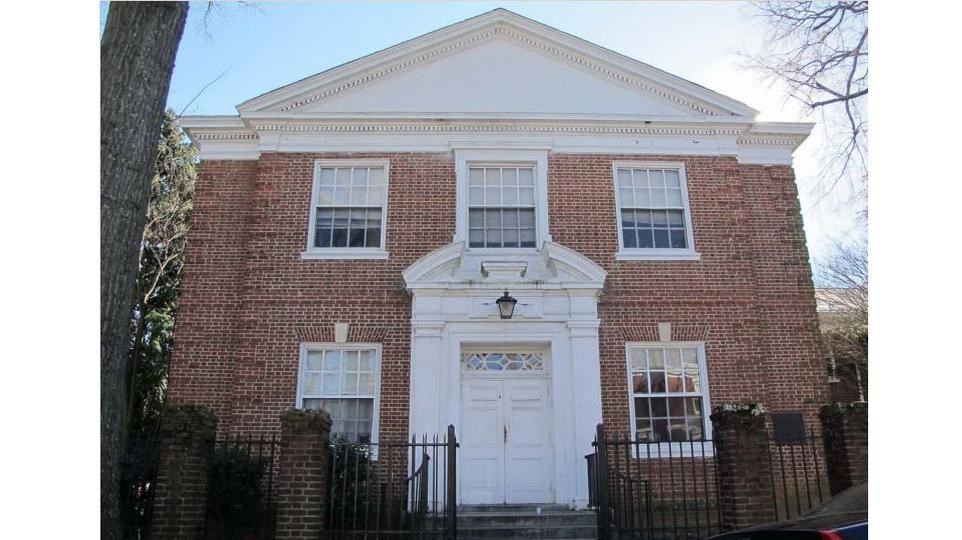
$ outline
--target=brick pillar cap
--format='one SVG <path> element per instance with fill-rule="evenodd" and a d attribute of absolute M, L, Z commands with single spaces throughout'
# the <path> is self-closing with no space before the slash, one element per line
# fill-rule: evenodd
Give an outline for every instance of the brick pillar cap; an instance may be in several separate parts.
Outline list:
<path fill-rule="evenodd" d="M 821 418 L 825 418 L 837 415 L 848 414 L 862 414 L 867 415 L 868 406 L 868 402 L 852 402 L 848 403 L 842 402 L 836 402 L 829 405 L 826 405 L 821 408 L 820 415 Z"/>
<path fill-rule="evenodd" d="M 282 413 L 280 419 L 283 430 L 304 431 L 312 431 L 328 433 L 332 424 L 330 416 L 328 412 L 323 410 L 304 410 L 291 408 Z"/>
<path fill-rule="evenodd" d="M 749 405 L 739 406 L 733 410 L 722 406 L 715 407 L 710 417 L 714 427 L 717 428 L 734 427 L 751 430 L 765 430 L 765 409 L 760 405 L 751 404 Z"/>
<path fill-rule="evenodd" d="M 206 431 L 212 432 L 216 430 L 217 422 L 217 417 L 211 408 L 203 405 L 179 405 L 167 409 L 162 416 L 162 429 L 166 431 L 195 431 L 199 432 Z"/>

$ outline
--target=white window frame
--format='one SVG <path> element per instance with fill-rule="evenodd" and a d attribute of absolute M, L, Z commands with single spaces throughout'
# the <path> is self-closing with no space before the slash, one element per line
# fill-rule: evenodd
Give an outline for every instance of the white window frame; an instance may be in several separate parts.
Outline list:
<path fill-rule="evenodd" d="M 655 261 L 659 260 L 692 261 L 700 260 L 701 256 L 695 249 L 694 237 L 688 191 L 685 164 L 681 162 L 641 161 L 613 161 L 612 166 L 612 180 L 614 189 L 616 210 L 616 226 L 619 250 L 616 256 L 616 260 L 625 261 Z M 634 169 L 632 168 L 665 169 L 673 169 L 678 171 L 681 189 L 686 231 L 686 240 L 687 248 L 625 248 L 622 227 L 622 210 L 618 182 L 618 169 Z"/>
<path fill-rule="evenodd" d="M 702 388 L 702 398 L 704 419 L 703 438 L 707 441 L 712 441 L 711 406 L 705 348 L 705 342 L 699 341 L 659 341 L 655 342 L 625 342 L 625 354 L 631 440 L 636 440 L 637 436 L 635 405 L 635 394 L 633 387 L 631 361 L 631 353 L 632 349 L 669 348 L 696 348 L 699 367 L 699 375 Z M 649 458 L 645 446 L 652 448 L 651 455 L 652 460 L 659 458 L 656 448 L 660 451 L 661 458 L 672 457 L 701 457 L 703 453 L 705 457 L 713 456 L 713 444 L 696 441 L 692 444 L 685 442 L 665 442 L 648 445 L 644 444 L 636 445 L 637 458 Z"/>
<path fill-rule="evenodd" d="M 548 181 L 547 164 L 548 150 L 514 149 L 467 149 L 455 148 L 456 172 L 456 196 L 457 200 L 456 227 L 453 242 L 464 242 L 466 250 L 486 254 L 519 254 L 539 252 L 544 242 L 551 240 L 548 218 Z M 469 170 L 470 166 L 534 167 L 535 193 L 535 248 L 471 248 L 469 244 L 469 229 L 468 222 L 470 189 L 469 184 Z"/>
<path fill-rule="evenodd" d="M 388 258 L 390 253 L 386 251 L 386 241 L 388 229 L 388 199 L 390 179 L 390 159 L 372 158 L 368 159 L 315 159 L 312 186 L 306 249 L 301 254 L 301 258 L 306 260 L 315 259 L 369 259 L 384 260 Z M 314 247 L 314 238 L 316 231 L 316 220 L 319 195 L 320 171 L 326 167 L 382 167 L 384 171 L 384 198 L 381 205 L 382 217 L 380 247 L 330 247 L 322 248 Z"/>
<path fill-rule="evenodd" d="M 296 390 L 296 396 L 294 406 L 298 409 L 303 409 L 303 402 L 305 398 L 303 394 L 304 385 L 305 365 L 308 352 L 336 350 L 342 351 L 374 351 L 377 367 L 375 374 L 375 384 L 371 439 L 371 444 L 378 443 L 379 437 L 382 360 L 382 343 L 340 343 L 318 342 L 301 342 L 299 349 L 299 355 Z M 350 398 L 351 396 L 337 395 L 339 396 L 330 396 L 330 399 L 337 399 Z M 325 396 L 319 399 L 327 399 Z"/>

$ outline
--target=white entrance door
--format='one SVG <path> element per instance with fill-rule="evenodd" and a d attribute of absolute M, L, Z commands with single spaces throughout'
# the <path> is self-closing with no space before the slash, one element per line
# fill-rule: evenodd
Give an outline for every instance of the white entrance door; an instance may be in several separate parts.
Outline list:
<path fill-rule="evenodd" d="M 463 409 L 460 479 L 462 504 L 535 503 L 554 503 L 552 486 L 551 421 L 549 410 L 548 379 L 508 373 L 501 377 L 466 377 L 462 383 L 462 405 Z"/>

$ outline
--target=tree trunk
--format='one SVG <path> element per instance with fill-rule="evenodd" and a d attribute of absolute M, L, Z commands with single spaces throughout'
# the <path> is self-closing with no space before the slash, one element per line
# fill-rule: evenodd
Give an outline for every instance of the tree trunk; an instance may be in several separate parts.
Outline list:
<path fill-rule="evenodd" d="M 139 245 L 145 224 L 150 182 L 154 167 L 163 112 L 177 49 L 185 25 L 188 7 L 186 2 L 115 2 L 110 4 L 101 46 L 101 537 L 112 540 L 121 538 L 119 511 L 119 483 L 125 381 L 127 370 L 130 323 L 138 269 Z"/>

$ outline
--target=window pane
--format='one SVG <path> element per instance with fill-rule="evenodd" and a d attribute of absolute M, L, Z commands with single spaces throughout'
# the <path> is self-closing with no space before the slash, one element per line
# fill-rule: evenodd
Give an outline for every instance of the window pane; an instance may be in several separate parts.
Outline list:
<path fill-rule="evenodd" d="M 676 372 L 669 372 L 667 378 L 668 385 L 667 390 L 669 392 L 676 393 L 683 392 L 683 376 L 680 371 Z"/>
<path fill-rule="evenodd" d="M 651 206 L 657 208 L 664 207 L 666 203 L 666 197 L 664 189 L 651 189 Z"/>
<path fill-rule="evenodd" d="M 635 229 L 627 228 L 623 228 L 623 243 L 625 248 L 634 248 L 638 247 L 637 234 Z"/>
<path fill-rule="evenodd" d="M 485 227 L 489 229 L 494 228 L 501 228 L 501 210 L 485 210 Z"/>
<path fill-rule="evenodd" d="M 634 212 L 635 220 L 636 218 L 637 227 L 642 228 L 648 228 L 652 227 L 652 212 L 649 210 L 637 210 Z"/>
<path fill-rule="evenodd" d="M 670 230 L 670 243 L 672 248 L 686 248 L 687 244 L 686 235 L 684 230 Z"/>
<path fill-rule="evenodd" d="M 622 207 L 629 206 L 635 206 L 634 190 L 630 189 L 620 189 L 619 192 L 620 203 Z"/>
<path fill-rule="evenodd" d="M 702 398 L 698 397 L 690 397 L 685 399 L 686 405 L 686 412 L 687 416 L 692 417 L 699 417 L 703 416 L 702 402 Z"/>
<path fill-rule="evenodd" d="M 672 418 L 669 420 L 671 440 L 674 441 L 686 441 L 688 434 L 685 418 Z"/>
<path fill-rule="evenodd" d="M 340 387 L 340 374 L 337 372 L 325 372 L 323 375 L 323 384 L 320 393 L 325 394 L 335 394 L 339 393 Z"/>
<path fill-rule="evenodd" d="M 341 205 L 345 205 L 349 204 L 350 194 L 350 188 L 348 187 L 336 186 L 334 189 L 334 204 Z"/>
<path fill-rule="evenodd" d="M 679 397 L 667 397 L 668 407 L 668 415 L 674 417 L 685 417 L 685 398 Z"/>
<path fill-rule="evenodd" d="M 303 392 L 306 395 L 316 395 L 322 393 L 321 383 L 322 385 L 322 373 L 309 372 L 304 375 L 303 382 L 304 383 Z"/>
<path fill-rule="evenodd" d="M 517 205 L 519 201 L 519 197 L 518 190 L 513 187 L 506 187 L 503 191 L 503 204 L 512 206 Z"/>
<path fill-rule="evenodd" d="M 520 187 L 520 204 L 525 205 L 534 205 L 534 187 Z"/>
<path fill-rule="evenodd" d="M 621 188 L 631 188 L 633 185 L 632 179 L 631 170 L 627 169 L 618 169 L 617 173 L 618 187 Z"/>
<path fill-rule="evenodd" d="M 666 212 L 667 220 L 669 227 L 674 228 L 684 228 L 683 212 L 679 210 L 668 210 Z"/>
<path fill-rule="evenodd" d="M 519 184 L 523 186 L 534 186 L 533 172 L 533 168 L 523 168 L 518 170 L 519 178 Z"/>
<path fill-rule="evenodd" d="M 635 414 L 637 419 L 646 418 L 650 416 L 650 412 L 649 401 L 652 398 L 634 398 L 635 410 Z"/>
<path fill-rule="evenodd" d="M 325 362 L 324 367 L 325 371 L 341 371 L 341 351 L 337 350 L 327 351 L 325 355 Z"/>
<path fill-rule="evenodd" d="M 664 357 L 664 353 L 663 349 L 652 349 L 648 351 L 649 360 L 651 369 L 664 369 L 665 365 Z"/>
<path fill-rule="evenodd" d="M 637 187 L 646 187 L 649 185 L 648 178 L 648 171 L 643 169 L 633 169 L 633 175 L 634 185 Z"/>
<path fill-rule="evenodd" d="M 663 229 L 654 229 L 654 248 L 667 248 L 671 247 L 669 237 L 668 231 Z"/>
<path fill-rule="evenodd" d="M 484 210 L 478 209 L 470 209 L 469 212 L 469 227 L 483 227 L 484 223 Z"/>
<path fill-rule="evenodd" d="M 334 180 L 335 174 L 333 168 L 322 168 L 319 181 L 320 185 L 334 185 Z"/>
<path fill-rule="evenodd" d="M 305 369 L 308 371 L 321 371 L 323 364 L 323 351 L 309 351 L 306 356 L 305 363 Z"/>
<path fill-rule="evenodd" d="M 523 209 L 519 211 L 519 223 L 522 228 L 533 228 L 535 225 L 535 213 L 534 209 Z"/>
<path fill-rule="evenodd" d="M 475 205 L 480 206 L 484 204 L 484 188 L 480 187 L 472 187 L 470 190 L 470 198 L 469 205 Z"/>
<path fill-rule="evenodd" d="M 379 205 L 383 204 L 384 200 L 384 188 L 379 186 L 372 186 L 367 189 L 369 189 L 367 197 L 367 204 L 372 205 Z"/>
<path fill-rule="evenodd" d="M 638 232 L 638 248 L 650 248 L 654 247 L 654 243 L 652 231 L 651 229 L 640 229 Z"/>
<path fill-rule="evenodd" d="M 503 232 L 503 241 L 504 247 L 509 248 L 519 247 L 519 231 L 515 229 L 505 229 Z"/>
<path fill-rule="evenodd" d="M 318 205 L 328 205 L 333 204 L 334 200 L 334 186 L 321 186 L 318 191 Z"/>
<path fill-rule="evenodd" d="M 518 169 L 513 169 L 507 168 L 502 170 L 503 185 L 508 186 L 514 186 L 518 185 Z"/>
<path fill-rule="evenodd" d="M 336 180 L 335 182 L 337 186 L 349 186 L 351 181 L 351 168 L 350 167 L 346 168 L 336 168 Z"/>
<path fill-rule="evenodd" d="M 358 374 L 353 372 L 342 372 L 341 389 L 341 393 L 345 395 L 356 395 L 358 387 Z"/>
<path fill-rule="evenodd" d="M 470 229 L 469 234 L 469 247 L 484 247 L 484 229 Z"/>
<path fill-rule="evenodd" d="M 330 247 L 331 245 L 332 230 L 329 228 L 318 228 L 315 232 L 315 241 L 314 246 L 320 248 L 326 247 Z"/>
<path fill-rule="evenodd" d="M 354 186 L 366 186 L 368 182 L 367 183 L 368 173 L 368 168 L 359 167 L 353 169 L 352 184 Z"/>
<path fill-rule="evenodd" d="M 649 402 L 652 416 L 655 417 L 663 417 L 667 416 L 667 407 L 665 398 L 649 398 Z"/>
<path fill-rule="evenodd" d="M 635 205 L 639 207 L 646 207 L 651 206 L 651 199 L 650 190 L 646 188 L 635 189 Z"/>
<path fill-rule="evenodd" d="M 345 351 L 343 354 L 343 369 L 346 371 L 358 371 L 359 355 L 359 351 Z"/>
<path fill-rule="evenodd" d="M 637 226 L 636 213 L 645 211 L 641 211 L 626 209 L 622 211 L 622 227 L 627 228 L 634 228 Z"/>
<path fill-rule="evenodd" d="M 666 186 L 673 187 L 680 187 L 680 179 L 679 174 L 677 170 L 665 170 L 664 173 Z"/>
<path fill-rule="evenodd" d="M 653 440 L 651 421 L 649 418 L 643 418 L 639 417 L 636 421 L 636 437 L 642 441 L 649 441 Z"/>
<path fill-rule="evenodd" d="M 665 187 L 664 171 L 660 170 L 650 170 L 649 175 L 650 185 L 654 188 Z M 660 191 L 658 190 L 652 190 L 655 191 Z"/>
<path fill-rule="evenodd" d="M 497 206 L 502 204 L 500 187 L 487 187 L 485 191 L 485 200 L 484 204 L 490 206 Z"/>
<path fill-rule="evenodd" d="M 481 168 L 469 168 L 469 182 L 470 186 L 484 186 L 484 170 Z"/>
<path fill-rule="evenodd" d="M 383 188 L 386 184 L 385 179 L 385 173 L 384 168 L 379 167 L 369 169 L 368 176 L 368 183 L 369 185 Z"/>
<path fill-rule="evenodd" d="M 525 248 L 531 247 L 535 247 L 536 243 L 535 236 L 535 231 L 532 229 L 522 229 L 520 232 L 521 235 L 520 240 L 520 247 Z"/>
<path fill-rule="evenodd" d="M 646 351 L 643 349 L 632 349 L 630 353 L 631 365 L 631 369 L 634 371 L 643 370 L 647 370 L 647 362 Z"/>
<path fill-rule="evenodd" d="M 316 214 L 316 227 L 331 227 L 333 223 L 333 219 L 334 213 L 332 209 L 326 208 L 318 208 Z"/>
<path fill-rule="evenodd" d="M 669 436 L 668 421 L 666 420 L 653 420 L 653 440 L 660 442 L 666 442 L 670 440 Z"/>
<path fill-rule="evenodd" d="M 492 167 L 494 168 L 485 168 L 485 182 L 486 186 L 501 186 L 501 172 L 500 168 Z"/>
<path fill-rule="evenodd" d="M 666 391 L 666 385 L 665 372 L 661 371 L 651 371 L 650 374 L 650 384 L 652 393 L 662 393 Z"/>
<path fill-rule="evenodd" d="M 501 247 L 501 243 L 502 239 L 500 229 L 487 229 L 485 235 L 485 239 L 486 247 Z"/>
<path fill-rule="evenodd" d="M 503 223 L 504 227 L 509 228 L 517 228 L 519 225 L 519 210 L 503 210 Z"/>
<path fill-rule="evenodd" d="M 682 195 L 680 189 L 667 189 L 667 196 L 666 205 L 674 207 L 682 207 Z"/>
<path fill-rule="evenodd" d="M 649 389 L 648 388 L 647 374 L 643 372 L 637 373 L 632 376 L 633 384 L 632 383 L 634 393 L 648 393 Z"/>
<path fill-rule="evenodd" d="M 373 373 L 359 373 L 358 388 L 359 395 L 373 395 L 375 391 L 375 378 Z"/>
<path fill-rule="evenodd" d="M 352 187 L 350 191 L 350 204 L 357 206 L 365 206 L 368 204 L 367 197 L 367 188 L 362 186 L 363 187 Z"/>

